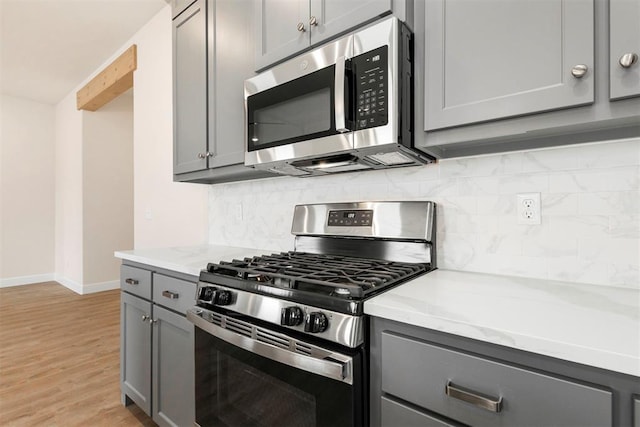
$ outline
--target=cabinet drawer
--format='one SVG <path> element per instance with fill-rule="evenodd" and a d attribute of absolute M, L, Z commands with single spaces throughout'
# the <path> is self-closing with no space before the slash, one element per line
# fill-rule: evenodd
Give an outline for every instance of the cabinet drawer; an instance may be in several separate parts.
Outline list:
<path fill-rule="evenodd" d="M 150 271 L 134 267 L 122 265 L 121 268 L 120 277 L 121 289 L 128 292 L 139 296 L 146 299 L 151 299 L 151 292 L 152 274 Z"/>
<path fill-rule="evenodd" d="M 186 314 L 186 310 L 194 306 L 196 301 L 195 298 L 196 284 L 191 282 L 182 280 L 156 273 L 154 276 L 153 299 L 155 303 L 166 307 L 183 314 Z"/>
<path fill-rule="evenodd" d="M 396 427 L 400 426 L 405 427 L 455 427 L 459 424 L 452 424 L 431 416 L 427 414 L 386 398 L 382 396 L 381 401 L 381 427 Z"/>
<path fill-rule="evenodd" d="M 469 355 L 405 337 L 382 332 L 382 391 L 409 402 L 460 422 L 477 426 L 559 425 L 606 426 L 612 425 L 612 392 Z M 501 408 L 491 408 L 491 402 L 500 402 Z M 448 385 L 454 388 L 449 388 L 449 396 L 445 391 Z"/>

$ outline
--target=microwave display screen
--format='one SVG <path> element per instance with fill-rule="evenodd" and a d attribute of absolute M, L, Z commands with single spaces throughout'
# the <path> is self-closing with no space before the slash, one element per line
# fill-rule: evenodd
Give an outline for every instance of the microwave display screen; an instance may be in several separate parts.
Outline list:
<path fill-rule="evenodd" d="M 387 73 L 388 65 L 388 46 L 384 46 L 352 58 L 352 64 L 356 77 L 355 88 L 357 104 L 356 115 L 356 129 L 364 129 L 386 125 L 388 122 L 388 77 Z"/>

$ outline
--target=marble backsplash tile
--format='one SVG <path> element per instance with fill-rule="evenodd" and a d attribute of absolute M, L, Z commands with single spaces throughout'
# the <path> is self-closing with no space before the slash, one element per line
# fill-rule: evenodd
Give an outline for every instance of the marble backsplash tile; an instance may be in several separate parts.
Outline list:
<path fill-rule="evenodd" d="M 624 287 L 640 288 L 640 138 L 529 151 L 445 160 L 433 165 L 382 171 L 373 171 L 303 179 L 282 177 L 245 182 L 211 185 L 209 192 L 209 243 L 260 248 L 275 251 L 292 250 L 294 239 L 290 232 L 292 211 L 295 204 L 368 200 L 432 200 L 438 204 L 438 264 L 440 268 Z M 541 192 L 542 220 L 541 225 L 519 225 L 516 218 L 516 193 Z"/>

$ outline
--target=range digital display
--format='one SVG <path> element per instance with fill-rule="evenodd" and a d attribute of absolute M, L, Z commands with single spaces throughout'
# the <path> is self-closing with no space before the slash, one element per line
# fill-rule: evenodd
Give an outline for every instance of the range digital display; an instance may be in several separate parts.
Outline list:
<path fill-rule="evenodd" d="M 373 210 L 331 210 L 329 213 L 327 226 L 343 226 L 347 227 L 360 226 L 372 226 Z"/>

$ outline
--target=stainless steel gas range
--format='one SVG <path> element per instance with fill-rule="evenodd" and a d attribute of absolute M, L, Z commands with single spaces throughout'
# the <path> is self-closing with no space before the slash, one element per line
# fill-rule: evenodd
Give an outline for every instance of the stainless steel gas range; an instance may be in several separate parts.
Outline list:
<path fill-rule="evenodd" d="M 410 200 L 406 202 L 365 202 L 299 205 L 294 208 L 292 231 L 295 236 L 295 251 L 207 264 L 207 269 L 201 272 L 197 290 L 197 306 L 189 310 L 187 316 L 195 325 L 196 423 L 201 426 L 366 426 L 368 422 L 368 363 L 367 344 L 368 322 L 362 308 L 367 299 L 436 268 L 435 247 L 435 203 Z"/>

